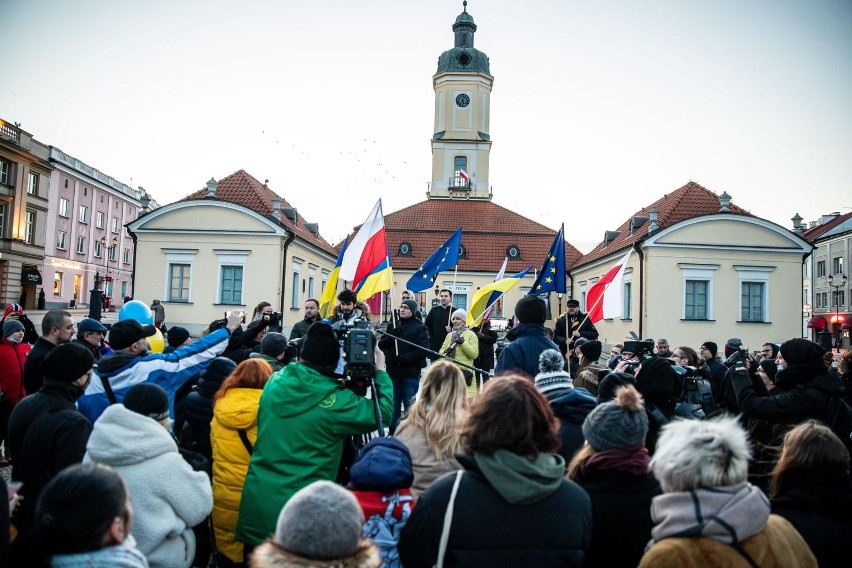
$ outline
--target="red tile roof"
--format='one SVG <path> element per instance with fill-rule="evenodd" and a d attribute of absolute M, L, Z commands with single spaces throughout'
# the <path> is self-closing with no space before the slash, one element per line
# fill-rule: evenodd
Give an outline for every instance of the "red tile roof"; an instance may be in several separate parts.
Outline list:
<path fill-rule="evenodd" d="M 417 270 L 425 260 L 461 226 L 463 230 L 461 242 L 467 257 L 460 260 L 458 270 L 463 271 L 497 273 L 510 245 L 514 245 L 520 250 L 520 260 L 510 260 L 507 267 L 507 274 L 516 273 L 530 266 L 540 268 L 549 250 L 557 231 L 535 222 L 490 201 L 480 200 L 429 199 L 385 215 L 386 236 L 391 253 L 391 263 L 396 268 L 406 270 Z M 566 267 L 580 258 L 581 254 L 575 247 L 566 242 Z M 411 246 L 411 256 L 399 256 L 398 249 L 401 242 L 408 242 Z"/>
<path fill-rule="evenodd" d="M 701 216 L 719 213 L 720 207 L 719 196 L 713 192 L 694 182 L 690 182 L 684 186 L 650 204 L 635 213 L 616 229 L 619 234 L 607 244 L 602 240 L 592 251 L 581 257 L 578 262 L 568 268 L 575 268 L 598 260 L 626 248 L 638 241 L 644 240 L 648 236 L 649 220 L 630 234 L 630 224 L 633 217 L 638 216 L 649 218 L 651 209 L 656 209 L 658 214 L 657 223 L 661 230 L 685 220 Z M 735 205 L 729 204 L 730 214 L 754 216 L 747 211 Z"/>
<path fill-rule="evenodd" d="M 273 220 L 272 216 L 273 210 L 272 201 L 277 199 L 281 201 L 281 208 L 292 208 L 293 206 L 282 197 L 278 195 L 245 171 L 240 170 L 219 180 L 216 195 L 216 199 L 237 204 L 252 210 L 257 213 Z M 306 226 L 306 220 L 297 213 L 297 218 L 295 223 L 282 215 L 279 224 L 289 231 L 294 231 L 297 237 L 335 257 L 337 253 L 333 247 L 319 235 L 314 235 Z M 208 189 L 204 188 L 185 197 L 180 201 L 199 200 L 206 199 Z"/>
<path fill-rule="evenodd" d="M 852 217 L 852 212 L 838 216 L 826 223 L 819 225 L 804 232 L 803 237 L 805 240 L 812 244 L 820 237 L 830 230 L 843 223 L 851 217 Z"/>

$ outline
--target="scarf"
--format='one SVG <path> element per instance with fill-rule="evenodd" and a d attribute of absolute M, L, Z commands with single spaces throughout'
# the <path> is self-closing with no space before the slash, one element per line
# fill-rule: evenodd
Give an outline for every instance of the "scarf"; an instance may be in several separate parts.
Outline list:
<path fill-rule="evenodd" d="M 527 505 L 535 503 L 551 495 L 561 487 L 565 470 L 565 460 L 560 455 L 542 452 L 535 458 L 518 455 L 505 449 L 498 449 L 492 455 L 475 454 L 476 463 L 484 476 L 495 490 L 509 503 L 517 505 Z"/>
<path fill-rule="evenodd" d="M 766 525 L 770 512 L 770 505 L 768 499 L 759 489 L 745 481 L 732 486 L 694 489 L 683 492 L 666 493 L 653 498 L 651 509 L 652 520 L 655 524 L 648 547 L 666 538 L 679 537 L 706 537 L 730 545 L 738 543 L 763 531 Z"/>
<path fill-rule="evenodd" d="M 639 477 L 645 477 L 649 472 L 650 455 L 645 445 L 630 445 L 595 453 L 586 463 L 585 468 L 588 472 L 597 471 L 616 471 Z"/>

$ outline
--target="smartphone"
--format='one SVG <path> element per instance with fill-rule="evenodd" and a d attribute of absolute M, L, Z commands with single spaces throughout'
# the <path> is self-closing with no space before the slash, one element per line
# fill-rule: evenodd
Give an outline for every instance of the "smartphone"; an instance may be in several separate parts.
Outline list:
<path fill-rule="evenodd" d="M 19 481 L 15 481 L 7 483 L 7 492 L 8 500 L 12 500 L 20 490 L 23 485 L 23 483 Z"/>

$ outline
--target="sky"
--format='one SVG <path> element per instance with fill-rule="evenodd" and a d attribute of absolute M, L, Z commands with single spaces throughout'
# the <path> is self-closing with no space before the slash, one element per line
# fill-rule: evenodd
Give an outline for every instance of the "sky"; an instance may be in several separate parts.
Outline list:
<path fill-rule="evenodd" d="M 460 0 L 367 0 L 356 1 L 223 0 L 0 0 L 4 42 L 0 58 L 0 118 L 17 123 L 41 142 L 52 145 L 132 187 L 142 186 L 161 204 L 170 203 L 242 168 L 290 202 L 332 244 L 363 222 L 379 197 L 386 214 L 423 200 L 430 180 L 434 105 L 433 79 L 439 54 L 453 46 L 452 23 L 463 7 Z M 726 191 L 737 205 L 790 229 L 796 212 L 807 221 L 852 208 L 852 1 L 840 0 L 470 0 L 468 9 L 478 25 L 474 46 L 489 56 L 494 85 L 491 101 L 491 182 L 495 202 L 556 230 L 564 221 L 567 240 L 586 253 L 634 212 L 692 180 L 719 194 Z"/>

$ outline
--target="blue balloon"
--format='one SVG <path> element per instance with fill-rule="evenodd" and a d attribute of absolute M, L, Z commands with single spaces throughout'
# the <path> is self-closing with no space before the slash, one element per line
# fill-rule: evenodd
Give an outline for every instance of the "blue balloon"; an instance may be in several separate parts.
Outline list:
<path fill-rule="evenodd" d="M 126 303 L 119 312 L 118 321 L 135 320 L 144 325 L 149 325 L 153 324 L 153 316 L 149 307 L 144 302 L 137 300 L 133 300 Z"/>

